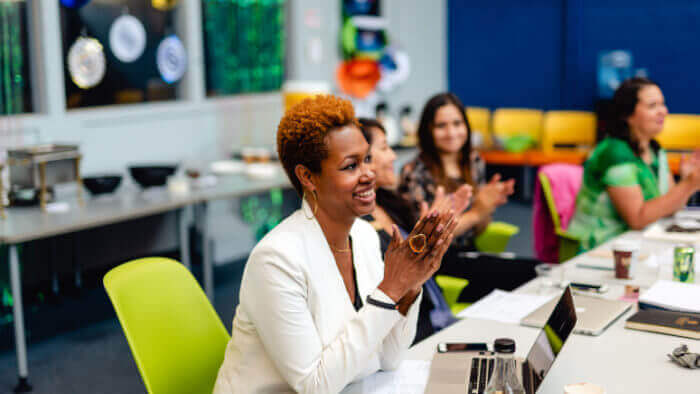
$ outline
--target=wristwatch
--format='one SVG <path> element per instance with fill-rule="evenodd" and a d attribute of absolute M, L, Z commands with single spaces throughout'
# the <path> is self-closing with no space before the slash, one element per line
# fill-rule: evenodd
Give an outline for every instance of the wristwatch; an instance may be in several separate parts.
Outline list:
<path fill-rule="evenodd" d="M 385 302 L 377 300 L 371 297 L 371 295 L 367 295 L 366 300 L 367 303 L 378 307 L 390 310 L 398 310 L 399 307 L 398 304 Z"/>

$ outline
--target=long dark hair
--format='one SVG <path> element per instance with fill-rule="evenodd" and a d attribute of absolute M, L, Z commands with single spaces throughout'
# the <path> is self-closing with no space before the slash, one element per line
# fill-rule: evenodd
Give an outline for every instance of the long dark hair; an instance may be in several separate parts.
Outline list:
<path fill-rule="evenodd" d="M 414 215 L 411 205 L 394 191 L 379 187 L 376 191 L 376 204 L 384 209 L 388 216 L 399 226 L 408 231 L 412 228 L 417 219 Z M 367 142 L 371 145 L 372 141 L 372 133 L 371 128 L 378 128 L 382 133 L 386 134 L 384 127 L 379 121 L 369 118 L 358 118 L 361 131 Z"/>
<path fill-rule="evenodd" d="M 448 92 L 438 94 L 430 98 L 424 107 L 421 115 L 417 133 L 421 152 L 420 157 L 435 178 L 438 185 L 443 185 L 448 193 L 453 191 L 460 185 L 455 185 L 448 181 L 445 170 L 433 137 L 434 122 L 437 111 L 442 107 L 448 105 L 454 105 L 460 112 L 467 128 L 467 139 L 460 153 L 459 162 L 462 178 L 465 182 L 473 185 L 470 166 L 471 142 L 471 128 L 465 111 L 465 107 L 456 95 Z"/>
<path fill-rule="evenodd" d="M 613 108 L 612 125 L 607 131 L 607 136 L 620 139 L 628 143 L 632 150 L 637 156 L 641 155 L 641 148 L 639 142 L 631 131 L 627 119 L 634 113 L 639 100 L 638 94 L 641 89 L 648 86 L 658 86 L 658 84 L 647 78 L 641 77 L 635 77 L 625 80 L 616 90 L 613 99 Z M 657 141 L 652 139 L 649 146 L 657 153 L 660 147 Z"/>

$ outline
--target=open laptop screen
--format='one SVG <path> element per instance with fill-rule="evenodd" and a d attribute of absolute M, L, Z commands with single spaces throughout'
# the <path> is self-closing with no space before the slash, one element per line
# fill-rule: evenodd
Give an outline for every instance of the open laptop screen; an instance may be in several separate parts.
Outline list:
<path fill-rule="evenodd" d="M 570 288 L 567 288 L 554 309 L 547 322 L 535 341 L 526 359 L 528 367 L 533 371 L 532 375 L 534 391 L 537 390 L 543 379 L 550 369 L 555 359 L 560 352 L 563 345 L 573 330 L 577 319 L 573 299 Z"/>

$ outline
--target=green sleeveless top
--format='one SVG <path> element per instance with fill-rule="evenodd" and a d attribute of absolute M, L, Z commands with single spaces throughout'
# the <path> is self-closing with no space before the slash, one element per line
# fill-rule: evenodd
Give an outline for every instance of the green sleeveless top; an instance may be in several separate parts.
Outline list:
<path fill-rule="evenodd" d="M 621 218 L 610 199 L 606 189 L 610 186 L 640 186 L 645 201 L 664 195 L 669 190 L 669 169 L 665 151 L 660 148 L 657 154 L 652 151 L 652 163 L 648 164 L 635 154 L 625 141 L 614 138 L 606 138 L 598 144 L 584 165 L 583 183 L 577 197 L 575 213 L 567 231 L 580 239 L 582 251 L 589 250 L 610 239 L 628 230 L 628 224 Z"/>

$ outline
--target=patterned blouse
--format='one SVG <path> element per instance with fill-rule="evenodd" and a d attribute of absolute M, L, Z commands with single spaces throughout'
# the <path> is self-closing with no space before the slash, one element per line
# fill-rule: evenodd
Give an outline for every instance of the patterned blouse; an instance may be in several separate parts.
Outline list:
<path fill-rule="evenodd" d="M 607 186 L 640 186 L 645 201 L 664 195 L 669 189 L 670 172 L 665 151 L 661 149 L 657 152 L 652 152 L 652 163 L 648 164 L 633 152 L 627 142 L 614 138 L 607 138 L 600 142 L 584 165 L 583 181 L 577 197 L 575 213 L 567 231 L 580 239 L 583 252 L 592 249 L 604 242 L 628 230 L 628 225 L 619 214 L 607 192 Z"/>
<path fill-rule="evenodd" d="M 436 189 L 439 185 L 427 166 L 419 156 L 402 167 L 400 177 L 400 185 L 398 191 L 402 198 L 410 202 L 416 213 L 420 211 L 420 204 L 424 201 L 430 204 L 434 201 Z M 486 178 L 485 163 L 475 150 L 471 155 L 471 175 L 475 185 L 480 185 L 486 183 Z M 455 237 L 452 244 L 467 249 L 474 249 L 474 239 L 476 235 L 473 228 L 458 237 Z M 461 179 L 453 178 L 448 181 L 459 187 L 465 182 Z"/>

